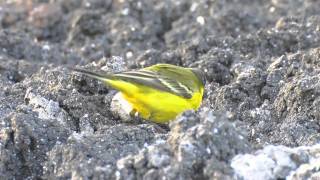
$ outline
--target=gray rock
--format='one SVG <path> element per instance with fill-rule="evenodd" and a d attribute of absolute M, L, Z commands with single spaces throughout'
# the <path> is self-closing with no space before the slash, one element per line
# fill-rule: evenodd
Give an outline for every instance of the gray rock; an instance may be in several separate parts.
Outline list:
<path fill-rule="evenodd" d="M 232 170 L 228 164 L 229 160 L 236 154 L 240 152 L 248 152 L 250 147 L 244 136 L 239 131 L 223 114 L 215 114 L 210 111 L 203 110 L 202 115 L 197 115 L 193 112 L 186 112 L 175 121 L 170 124 L 171 131 L 169 133 L 167 141 L 159 141 L 152 145 L 148 146 L 140 151 L 136 156 L 131 155 L 125 158 L 118 160 L 117 168 L 120 173 L 120 179 L 124 179 L 127 177 L 132 177 L 148 179 L 156 178 L 177 179 L 212 178 L 230 178 L 232 174 Z"/>
<path fill-rule="evenodd" d="M 1 159 L 0 163 L 1 169 L 0 173 L 2 177 L 7 177 L 10 179 L 14 177 L 25 179 L 31 179 L 40 178 L 44 170 L 43 165 L 47 158 L 47 153 L 57 144 L 65 143 L 70 131 L 62 126 L 57 120 L 51 119 L 39 119 L 36 114 L 28 112 L 29 110 L 24 107 L 19 107 L 19 112 L 13 113 L 1 118 L 1 126 L 0 136 L 1 134 L 0 145 Z"/>
<path fill-rule="evenodd" d="M 265 178 L 317 179 L 318 160 L 310 162 L 313 156 L 304 149 L 313 149 L 320 139 L 319 133 L 319 47 L 320 39 L 319 26 L 320 22 L 319 9 L 320 2 L 311 0 L 299 1 L 277 0 L 267 1 L 237 0 L 203 1 L 181 0 L 134 0 L 130 1 L 114 0 L 60 0 L 52 1 L 44 0 L 10 1 L 0 1 L 0 172 L 0 176 L 10 179 L 37 179 L 41 178 L 80 179 L 159 179 L 163 177 L 170 179 L 235 179 L 231 162 L 234 156 L 263 148 L 268 144 L 273 145 L 266 154 L 249 155 L 245 157 L 259 157 L 260 161 L 249 160 L 263 170 Z M 114 113 L 112 101 L 116 92 L 100 82 L 72 72 L 67 67 L 76 67 L 100 72 L 109 73 L 144 67 L 159 63 L 167 63 L 189 67 L 199 67 L 208 77 L 201 111 L 187 112 L 168 125 L 161 125 L 121 116 L 125 113 Z M 281 156 L 271 153 L 270 149 L 276 150 Z M 257 152 L 266 152 L 266 148 Z M 124 122 L 125 117 L 131 120 Z"/>
<path fill-rule="evenodd" d="M 234 178 L 238 178 L 247 180 L 254 179 L 309 179 L 318 178 L 319 160 L 319 145 L 310 146 L 310 147 L 303 146 L 296 148 L 290 148 L 283 146 L 277 146 L 269 145 L 260 150 L 257 151 L 252 154 L 248 154 L 238 155 L 231 160 L 231 165 L 234 170 L 235 174 Z"/>
<path fill-rule="evenodd" d="M 137 151 L 148 144 L 152 144 L 156 138 L 157 133 L 153 126 L 154 125 L 141 125 L 137 126 L 125 125 L 117 125 L 113 126 L 107 126 L 98 132 L 94 133 L 86 131 L 79 133 L 74 132 L 68 139 L 66 143 L 57 145 L 48 153 L 48 158 L 44 165 L 45 172 L 44 173 L 44 177 L 50 179 L 63 178 L 73 178 L 77 179 L 82 178 L 107 179 L 114 178 L 118 175 L 115 170 L 117 160 L 130 154 L 139 152 Z M 128 163 L 117 161 L 117 167 L 126 167 Z"/>

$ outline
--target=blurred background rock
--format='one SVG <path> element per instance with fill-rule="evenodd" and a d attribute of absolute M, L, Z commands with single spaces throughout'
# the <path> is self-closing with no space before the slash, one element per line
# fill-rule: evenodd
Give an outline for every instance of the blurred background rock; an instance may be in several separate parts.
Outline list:
<path fill-rule="evenodd" d="M 1 0 L 0 6 L 0 176 L 9 179 L 146 179 L 155 179 L 163 177 L 167 179 L 233 179 L 237 178 L 252 179 L 259 177 L 265 179 L 284 179 L 319 178 L 319 156 L 320 124 L 319 105 L 320 83 L 319 79 L 320 33 L 320 2 L 315 0 L 256 0 L 198 0 L 163 0 Z M 149 66 L 157 63 L 165 63 L 202 68 L 208 77 L 204 101 L 200 112 L 186 112 L 167 127 L 145 122 L 123 123 L 110 109 L 111 100 L 115 92 L 97 81 L 72 73 L 64 67 L 77 65 L 89 69 L 113 71 Z"/>

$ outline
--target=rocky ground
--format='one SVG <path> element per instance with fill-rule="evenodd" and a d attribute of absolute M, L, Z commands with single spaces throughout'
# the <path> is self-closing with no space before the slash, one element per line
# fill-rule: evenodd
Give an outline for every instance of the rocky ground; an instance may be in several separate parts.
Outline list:
<path fill-rule="evenodd" d="M 320 179 L 320 122 L 320 2 L 315 0 L 221 0 L 217 1 L 201 0 L 138 0 L 1 0 L 0 6 L 0 176 L 9 179 L 158 179 L 236 179 Z M 125 122 L 109 108 L 115 92 L 97 81 L 71 72 L 66 67 L 76 66 L 88 69 L 114 71 L 145 67 L 157 63 L 167 63 L 203 69 L 207 76 L 206 92 L 202 106 L 198 112 L 186 112 L 166 127 L 146 122 Z"/>

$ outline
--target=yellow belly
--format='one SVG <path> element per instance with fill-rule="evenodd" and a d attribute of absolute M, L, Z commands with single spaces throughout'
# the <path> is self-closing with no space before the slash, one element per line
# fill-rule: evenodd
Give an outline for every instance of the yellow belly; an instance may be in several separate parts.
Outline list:
<path fill-rule="evenodd" d="M 146 86 L 135 86 L 134 84 L 128 83 L 121 81 L 110 81 L 109 84 L 122 93 L 124 98 L 126 99 L 139 114 L 142 118 L 158 123 L 165 123 L 171 120 L 175 119 L 176 116 L 187 110 L 198 109 L 201 103 L 203 91 L 194 93 L 193 97 L 189 99 L 184 98 L 164 91 L 160 91 Z"/>
<path fill-rule="evenodd" d="M 134 96 L 128 96 L 125 94 L 123 94 L 125 99 L 130 102 L 133 107 L 139 114 L 142 118 L 150 120 L 159 123 L 164 123 L 169 121 L 173 119 L 178 115 L 183 112 L 187 110 L 198 109 L 200 102 L 197 102 L 196 99 L 201 99 L 197 93 L 192 99 L 185 99 L 179 96 L 174 95 L 166 92 L 156 92 L 152 93 L 148 93 L 140 94 L 139 93 Z"/>

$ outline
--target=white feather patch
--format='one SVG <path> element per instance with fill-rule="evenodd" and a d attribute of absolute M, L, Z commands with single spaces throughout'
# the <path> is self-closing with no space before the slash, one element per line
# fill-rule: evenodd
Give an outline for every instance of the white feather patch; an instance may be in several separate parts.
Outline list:
<path fill-rule="evenodd" d="M 186 92 L 188 92 L 188 94 L 193 94 L 193 93 L 188 87 L 183 84 L 179 82 L 178 81 L 179 86 L 185 89 Z"/>
<path fill-rule="evenodd" d="M 171 90 L 176 93 L 179 93 L 179 91 L 175 88 L 168 82 L 165 80 L 161 78 L 159 78 L 159 81 L 164 85 Z"/>

